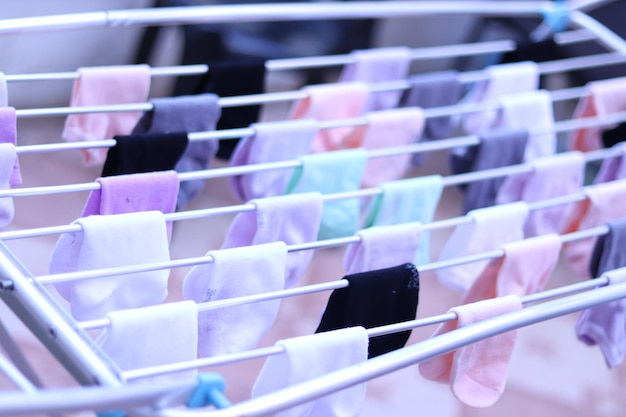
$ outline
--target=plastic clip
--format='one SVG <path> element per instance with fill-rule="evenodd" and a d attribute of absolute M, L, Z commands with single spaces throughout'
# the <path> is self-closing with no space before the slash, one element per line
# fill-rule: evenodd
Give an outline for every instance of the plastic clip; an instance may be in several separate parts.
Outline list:
<path fill-rule="evenodd" d="M 563 31 L 568 28 L 570 21 L 569 15 L 570 11 L 568 7 L 563 0 L 559 0 L 555 2 L 554 7 L 550 7 L 543 10 L 542 13 L 544 21 L 549 27 L 552 33 L 558 33 Z"/>
<path fill-rule="evenodd" d="M 224 378 L 219 373 L 202 373 L 197 376 L 198 384 L 188 401 L 186 405 L 189 408 L 196 408 L 205 407 L 211 405 L 218 409 L 228 408 L 231 404 L 230 401 L 224 396 L 225 382 Z"/>

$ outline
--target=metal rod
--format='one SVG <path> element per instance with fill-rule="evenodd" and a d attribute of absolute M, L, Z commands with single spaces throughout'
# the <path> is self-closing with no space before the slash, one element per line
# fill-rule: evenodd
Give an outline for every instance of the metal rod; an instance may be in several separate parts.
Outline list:
<path fill-rule="evenodd" d="M 96 355 L 95 345 L 78 327 L 74 327 L 61 309 L 56 307 L 54 301 L 50 298 L 45 296 L 46 292 L 30 275 L 18 260 L 1 241 L 0 243 L 0 297 L 15 314 L 64 366 L 76 379 L 81 385 L 98 385 L 117 386 L 121 385 L 120 379 L 102 357 Z"/>
<path fill-rule="evenodd" d="M 2 355 L 0 355 L 0 370 L 14 383 L 16 387 L 27 393 L 33 394 L 37 392 L 37 388 L 12 364 L 9 360 Z"/>
<path fill-rule="evenodd" d="M 27 74 L 5 74 L 4 78 L 6 82 L 43 81 L 44 80 L 74 80 L 79 78 L 80 74 L 76 71 L 72 72 L 37 73 Z M 167 76 L 194 75 L 206 73 L 208 70 L 208 65 L 202 64 L 196 64 L 192 65 L 167 66 L 161 67 L 150 67 L 150 74 L 152 77 Z"/>
<path fill-rule="evenodd" d="M 353 2 L 346 4 L 338 3 L 331 6 L 316 3 L 310 4 L 295 3 L 219 5 L 188 7 L 170 7 L 147 9 L 117 10 L 9 19 L 0 21 L 0 33 L 9 34 L 109 26 L 135 26 L 176 25 L 205 23 L 266 22 L 288 20 L 353 19 L 445 15 L 460 15 L 475 14 L 489 16 L 513 16 L 540 17 L 543 10 L 554 7 L 551 2 L 541 1 L 509 1 L 501 3 L 485 1 L 468 2 L 458 1 L 403 2 L 399 1 L 390 1 L 383 4 L 376 2 Z"/>
<path fill-rule="evenodd" d="M 599 22 L 582 12 L 575 10 L 571 10 L 569 14 L 569 18 L 572 23 L 586 29 L 597 36 L 597 41 L 609 48 L 614 50 L 622 55 L 626 55 L 626 41 Z"/>
<path fill-rule="evenodd" d="M 417 48 L 411 50 L 411 60 L 423 60 L 441 58 L 466 56 L 513 51 L 516 47 L 515 41 L 507 40 L 497 41 L 459 44 Z M 354 56 L 348 54 L 334 55 L 307 57 L 268 60 L 265 65 L 266 69 L 274 71 L 283 70 L 291 70 L 311 68 L 317 68 L 346 65 L 355 62 Z"/>

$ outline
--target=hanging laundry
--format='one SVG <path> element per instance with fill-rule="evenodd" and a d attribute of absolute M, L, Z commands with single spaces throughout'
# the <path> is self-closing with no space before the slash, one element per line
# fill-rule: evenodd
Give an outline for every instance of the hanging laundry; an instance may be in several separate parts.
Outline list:
<path fill-rule="evenodd" d="M 11 181 L 13 170 L 14 162 L 17 158 L 15 146 L 10 143 L 0 143 L 0 190 L 6 190 L 11 188 Z M 14 205 L 12 197 L 4 197 L 0 199 L 0 229 L 4 228 L 12 222 L 14 215 Z"/>
<path fill-rule="evenodd" d="M 7 107 L 8 105 L 8 99 L 7 84 L 4 73 L 0 72 L 0 108 Z"/>
<path fill-rule="evenodd" d="M 79 76 L 74 83 L 71 97 L 70 106 L 75 107 L 115 104 L 145 103 L 149 95 L 151 78 L 149 65 L 122 65 L 122 66 L 90 67 L 78 69 Z M 62 135 L 66 141 L 85 141 L 102 140 L 116 136 L 129 134 L 141 116 L 141 112 L 135 111 L 127 112 L 106 112 L 68 115 Z M 87 164 L 99 164 L 103 162 L 107 153 L 106 147 L 81 150 Z"/>
<path fill-rule="evenodd" d="M 573 232 L 605 224 L 609 221 L 626 217 L 626 179 L 622 179 L 585 188 L 586 196 L 585 200 L 574 205 L 566 221 L 566 232 Z M 588 267 L 594 245 L 597 239 L 592 237 L 567 243 L 564 248 L 565 260 L 572 270 L 582 275 L 588 276 Z"/>
<path fill-rule="evenodd" d="M 415 319 L 418 302 L 419 290 L 419 273 L 413 264 L 408 263 L 398 266 L 343 276 L 349 283 L 348 287 L 334 290 L 329 299 L 328 303 L 315 333 L 324 332 L 352 326 L 361 326 L 369 328 L 407 321 Z M 371 338 L 369 346 L 369 357 L 371 358 L 403 347 L 410 336 L 411 330 Z"/>
<path fill-rule="evenodd" d="M 443 71 L 416 75 L 414 75 L 408 78 L 410 88 L 404 92 L 400 106 L 403 107 L 418 107 L 424 109 L 448 106 L 453 105 L 458 103 L 461 97 L 463 86 L 459 79 L 457 71 Z M 452 116 L 429 117 L 426 121 L 423 136 L 423 140 L 430 140 L 446 138 L 451 135 L 455 127 Z"/>
<path fill-rule="evenodd" d="M 578 339 L 587 345 L 592 346 L 598 345 L 602 352 L 606 363 L 609 368 L 615 368 L 619 366 L 623 363 L 626 352 L 626 301 L 623 299 L 598 305 L 583 311 L 576 322 L 575 329 Z M 623 285 L 626 281 L 626 268 L 621 268 L 602 273 L 602 277 L 607 279 L 607 285 Z"/>
<path fill-rule="evenodd" d="M 499 103 L 502 98 L 514 94 L 536 90 L 539 84 L 539 72 L 537 64 L 533 62 L 527 61 L 526 62 L 510 63 L 491 66 L 485 69 L 486 79 L 478 82 L 470 93 L 468 101 L 475 102 L 491 102 L 495 104 Z M 477 134 L 485 132 L 497 126 L 500 121 L 501 111 L 495 110 L 490 110 L 475 112 L 466 115 L 463 122 L 463 126 L 466 133 L 471 134 Z"/>
<path fill-rule="evenodd" d="M 286 189 L 286 194 L 317 192 L 324 194 L 352 191 L 358 190 L 362 181 L 362 177 L 367 159 L 366 151 L 361 149 L 346 150 L 308 155 L 299 158 L 303 165 L 295 169 Z M 318 239 L 329 239 L 354 235 L 358 229 L 358 225 L 360 214 L 360 206 L 357 198 L 345 198 L 325 202 L 321 222 Z"/>
<path fill-rule="evenodd" d="M 443 191 L 443 181 L 441 176 L 437 175 L 425 176 L 405 179 L 381 184 L 381 193 L 373 197 L 367 210 L 364 221 L 364 227 L 392 225 L 414 222 L 425 224 L 432 222 Z M 415 261 L 417 265 L 429 262 L 430 256 L 430 231 L 423 231 L 418 255 Z"/>
<path fill-rule="evenodd" d="M 523 296 L 536 293 L 543 290 L 558 261 L 561 248 L 561 240 L 558 234 L 548 234 L 540 236 L 503 244 L 501 248 L 505 256 L 490 261 L 480 275 L 473 283 L 464 296 L 461 304 L 466 304 L 497 297 L 512 295 Z"/>
<path fill-rule="evenodd" d="M 285 263 L 287 248 L 283 241 L 266 244 L 211 251 L 207 253 L 214 261 L 193 267 L 185 277 L 182 290 L 184 299 L 202 303 L 281 290 L 285 282 Z M 273 323 L 277 315 L 280 303 L 280 299 L 200 311 L 198 319 L 198 353 L 202 358 L 243 351 L 254 348 Z"/>
<path fill-rule="evenodd" d="M 529 173 L 510 176 L 505 179 L 498 191 L 496 199 L 497 204 L 505 204 L 511 202 L 523 200 L 529 203 L 573 194 L 582 190 L 585 170 L 585 161 L 583 155 L 578 152 L 566 152 L 538 159 L 532 161 L 533 170 Z M 531 212 L 525 226 L 525 236 L 536 236 L 551 233 L 562 233 L 566 225 L 564 221 L 568 216 L 571 205 L 560 205 L 556 207 L 542 209 Z"/>
<path fill-rule="evenodd" d="M 520 164 L 523 162 L 524 153 L 528 142 L 528 133 L 524 130 L 506 130 L 497 130 L 481 134 L 479 138 L 480 142 L 478 146 L 470 148 L 464 158 L 460 158 L 452 154 L 450 161 L 454 174 L 474 172 Z M 473 210 L 491 206 L 495 204 L 498 191 L 505 180 L 504 176 L 471 182 L 465 186 L 465 196 L 462 210 L 466 213 Z"/>
<path fill-rule="evenodd" d="M 338 330 L 280 340 L 275 345 L 284 348 L 284 352 L 269 357 L 260 372 L 252 390 L 252 397 L 256 398 L 304 382 L 367 360 L 368 336 L 366 330 L 361 327 L 351 327 Z M 360 383 L 277 413 L 273 417 L 312 417 L 316 416 L 333 417 L 354 417 L 358 416 L 365 402 L 366 394 L 366 383 Z"/>
<path fill-rule="evenodd" d="M 617 78 L 590 82 L 586 85 L 586 93 L 579 101 L 573 115 L 574 118 L 585 118 L 597 116 L 605 116 L 620 112 L 626 112 L 626 77 Z M 593 127 L 576 130 L 570 135 L 569 142 L 570 149 L 577 150 L 584 152 L 602 148 L 601 136 L 601 132 L 616 127 L 616 125 L 606 125 L 602 127 Z"/>
<path fill-rule="evenodd" d="M 377 226 L 361 230 L 356 234 L 360 237 L 360 242 L 349 245 L 344 255 L 344 266 L 347 274 L 352 274 L 387 268 L 406 263 L 414 263 L 418 253 L 422 236 L 422 224 L 418 222 L 414 222 L 387 226 Z"/>
<path fill-rule="evenodd" d="M 78 219 L 73 223 L 81 226 L 81 231 L 62 234 L 53 250 L 49 269 L 51 274 L 86 271 L 103 268 L 119 267 L 170 261 L 165 221 L 162 213 L 157 211 L 148 212 L 93 216 Z M 60 295 L 70 302 L 72 315 L 79 320 L 87 320 L 98 319 L 113 311 L 147 306 L 161 303 L 168 296 L 167 286 L 169 271 L 165 269 L 92 279 L 68 281 L 54 284 Z"/>
<path fill-rule="evenodd" d="M 456 398 L 463 403 L 472 407 L 489 407 L 497 402 L 504 390 L 507 378 L 509 364 L 516 340 L 517 331 L 510 331 L 505 333 L 487 338 L 451 352 L 420 363 L 419 372 L 426 379 L 443 383 L 449 383 L 452 391 Z M 440 325 L 432 337 L 438 336 L 502 314 L 520 310 L 522 306 L 520 298 L 515 294 L 451 308 L 449 312 L 456 314 L 457 318 Z"/>
<path fill-rule="evenodd" d="M 187 133 L 171 133 L 169 134 L 145 134 L 122 136 L 115 136 L 116 145 L 109 149 L 102 171 L 102 177 L 115 175 L 132 174 L 156 171 L 173 170 L 182 156 L 188 144 Z"/>
<path fill-rule="evenodd" d="M 626 240 L 626 219 L 620 219 L 607 222 L 607 226 L 609 230 L 607 234 L 598 237 L 593 249 L 589 265 L 590 276 L 594 278 L 599 276 L 610 270 L 626 267 L 626 251 L 624 251 Z"/>
<path fill-rule="evenodd" d="M 152 110 L 145 112 L 132 130 L 132 134 L 151 133 L 184 133 L 210 131 L 214 130 L 221 113 L 221 109 L 218 103 L 219 96 L 207 93 L 202 94 L 186 96 L 155 98 L 148 100 L 152 106 Z"/>
<path fill-rule="evenodd" d="M 324 202 L 320 193 L 312 192 L 250 200 L 249 203 L 255 205 L 255 211 L 241 212 L 236 216 L 227 232 L 222 249 L 254 245 L 281 241 L 288 245 L 307 243 L 316 241 L 320 226 Z M 300 279 L 312 259 L 313 251 L 306 250 L 287 253 L 285 273 L 285 287 L 291 287 Z"/>
<path fill-rule="evenodd" d="M 249 60 L 209 62 L 209 69 L 203 76 L 196 93 L 212 93 L 220 97 L 226 97 L 259 94 L 264 93 L 265 73 L 265 61 L 258 59 L 249 59 Z M 217 124 L 217 130 L 240 128 L 246 127 L 259 121 L 260 105 L 248 105 L 246 106 L 236 106 L 223 108 Z M 219 140 L 219 148 L 216 156 L 225 160 L 229 159 L 237 144 L 237 140 Z"/>
<path fill-rule="evenodd" d="M 409 77 L 408 81 L 410 88 L 404 92 L 399 107 L 418 107 L 424 109 L 449 106 L 458 103 L 461 98 L 463 86 L 458 77 L 458 72 L 453 70 L 451 71 L 444 71 L 414 75 Z M 456 127 L 455 118 L 448 116 L 439 116 L 426 119 L 423 133 L 421 137 L 422 141 L 436 140 L 450 137 Z M 423 153 L 413 154 L 411 160 L 414 165 L 419 165 L 423 159 Z"/>
<path fill-rule="evenodd" d="M 150 133 L 154 134 L 163 133 L 182 133 L 214 131 L 221 114 L 221 109 L 218 103 L 218 97 L 214 94 L 200 94 L 192 96 L 185 96 L 150 99 L 153 110 L 144 114 L 132 131 L 133 134 Z M 218 143 L 213 140 L 188 142 L 183 154 L 175 165 L 176 172 L 187 172 L 207 169 L 210 162 L 214 157 L 218 148 Z M 177 208 L 182 209 L 201 191 L 204 185 L 204 180 L 194 180 L 181 183 L 178 199 Z"/>
<path fill-rule="evenodd" d="M 339 77 L 339 82 L 353 82 L 358 81 L 368 83 L 377 83 L 389 81 L 405 80 L 408 75 L 411 61 L 411 50 L 406 47 L 388 47 L 354 51 L 349 55 L 354 61 L 344 67 Z M 401 90 L 393 91 L 375 92 L 370 95 L 365 110 L 370 111 L 386 110 L 397 107 L 402 94 Z"/>
<path fill-rule="evenodd" d="M 619 150 L 619 155 L 611 158 L 605 158 L 593 182 L 597 184 L 616 180 L 626 178 L 626 165 L 625 161 L 626 153 L 626 143 L 618 143 L 614 145 L 615 149 Z"/>
<path fill-rule="evenodd" d="M 530 161 L 537 158 L 551 155 L 556 152 L 556 135 L 553 131 L 554 121 L 554 114 L 552 102 L 550 94 L 544 90 L 539 91 L 532 91 L 509 95 L 501 98 L 501 119 L 499 127 L 509 129 L 525 129 L 529 130 L 528 140 L 524 154 L 523 161 Z M 540 129 L 543 133 L 530 133 L 535 131 Z"/>
<path fill-rule="evenodd" d="M 16 116 L 15 109 L 11 107 L 0 108 L 0 143 L 7 143 L 17 146 L 17 137 Z M 22 177 L 18 158 L 17 154 L 12 164 L 11 163 L 12 169 L 9 185 L 11 186 L 22 185 Z"/>
<path fill-rule="evenodd" d="M 254 135 L 243 138 L 238 144 L 230 160 L 230 166 L 250 165 L 292 160 L 308 153 L 314 137 L 318 132 L 317 122 L 308 118 L 295 121 L 283 121 L 252 124 L 251 128 L 255 131 Z M 271 170 L 229 177 L 229 184 L 235 196 L 241 201 L 247 201 L 254 198 L 272 197 L 284 194 L 288 181 L 294 169 L 275 169 Z"/>
<path fill-rule="evenodd" d="M 528 205 L 522 201 L 505 205 L 493 206 L 470 211 L 467 216 L 469 220 L 458 225 L 446 242 L 439 256 L 439 261 L 443 261 L 497 249 L 502 244 L 523 239 L 523 227 L 529 213 Z M 479 261 L 436 270 L 441 283 L 454 289 L 466 292 L 490 261 Z"/>
<path fill-rule="evenodd" d="M 93 215 L 104 215 L 157 210 L 163 213 L 170 213 L 174 212 L 179 181 L 178 174 L 174 171 L 158 171 L 154 172 L 112 176 L 99 178 L 95 181 L 100 184 L 100 188 L 91 192 L 83 210 L 82 217 Z"/>
<path fill-rule="evenodd" d="M 99 178 L 95 180 L 100 184 L 100 188 L 91 192 L 83 209 L 81 217 L 86 217 L 92 215 L 108 215 L 157 210 L 165 214 L 174 212 L 179 188 L 179 177 L 175 171 L 156 171 L 154 172 L 113 176 Z M 167 223 L 168 236 L 171 236 L 172 223 Z"/>
<path fill-rule="evenodd" d="M 307 86 L 301 90 L 308 96 L 306 98 L 293 103 L 289 113 L 289 119 L 314 119 L 321 121 L 359 117 L 366 111 L 366 105 L 369 95 L 369 88 L 367 84 L 362 82 L 346 82 L 341 83 Z M 315 138 L 311 147 L 312 152 L 323 152 L 348 148 L 343 141 L 354 131 L 355 127 L 337 127 L 339 128 L 325 129 L 321 130 Z"/>
<path fill-rule="evenodd" d="M 99 336 L 96 342 L 113 362 L 123 371 L 170 364 L 197 359 L 197 341 L 198 329 L 197 324 L 198 310 L 196 304 L 191 301 L 182 301 L 128 310 L 114 311 L 107 314 L 110 323 Z M 171 373 L 159 376 L 139 379 L 138 382 L 153 382 L 165 380 L 189 380 L 198 372 L 194 369 L 181 372 Z"/>
<path fill-rule="evenodd" d="M 347 148 L 363 148 L 371 150 L 407 145 L 418 141 L 421 136 L 424 125 L 424 118 L 422 110 L 418 108 L 402 108 L 369 113 L 365 115 L 368 122 L 366 126 L 358 127 L 344 140 Z M 386 182 L 396 180 L 403 177 L 410 166 L 411 154 L 405 153 L 400 155 L 377 158 L 369 158 L 367 162 L 362 183 L 363 187 L 371 187 Z"/>

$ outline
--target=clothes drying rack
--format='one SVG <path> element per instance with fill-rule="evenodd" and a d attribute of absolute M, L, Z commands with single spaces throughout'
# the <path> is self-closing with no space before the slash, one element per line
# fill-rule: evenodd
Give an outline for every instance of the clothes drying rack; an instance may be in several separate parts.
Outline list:
<path fill-rule="evenodd" d="M 267 415 L 398 370 L 491 336 L 626 297 L 626 284 L 597 288 L 602 284 L 601 279 L 546 291 L 526 298 L 527 308 L 493 318 L 454 332 L 425 340 L 365 362 L 283 390 L 219 410 L 183 410 L 179 407 L 196 387 L 196 380 L 142 384 L 125 383 L 86 332 L 106 326 L 106 320 L 78 323 L 61 308 L 43 285 L 64 280 L 89 277 L 90 273 L 35 277 L 4 243 L 0 243 L 0 297 L 78 382 L 81 388 L 46 389 L 36 386 L 17 352 L 12 352 L 13 363 L 0 356 L 0 369 L 22 392 L 0 392 L 0 415 L 23 415 L 29 413 L 55 414 L 70 411 L 124 409 L 131 415 L 154 416 L 184 416 L 191 415 L 240 416 Z M 78 30 L 91 27 L 103 27 L 295 20 L 382 18 L 462 15 L 534 17 L 544 26 L 554 18 L 565 18 L 570 27 L 582 29 L 580 39 L 593 38 L 611 51 L 601 56 L 572 59 L 567 66 L 609 65 L 626 62 L 626 42 L 584 13 L 607 2 L 589 0 L 574 3 L 509 1 L 505 2 L 367 2 L 296 4 L 229 5 L 107 11 L 0 20 L 0 36 L 55 30 Z M 382 157 L 396 153 L 417 153 L 478 144 L 477 137 L 468 136 L 370 153 L 372 157 Z M 135 105 L 95 108 L 18 109 L 17 116 L 24 119 L 78 112 L 150 110 L 149 102 Z M 0 190 L 0 198 L 95 190 L 97 182 L 6 190 Z M 181 180 L 216 178 L 264 169 L 293 168 L 299 161 L 236 168 L 218 168 L 181 175 Z M 512 49 L 511 42 L 501 41 L 459 52 L 449 47 L 416 50 L 416 56 L 442 57 L 457 54 L 503 52 Z M 480 173 L 471 173 L 448 177 L 447 186 L 531 170 L 529 163 Z M 346 57 L 316 57 L 267 63 L 268 70 L 321 65 L 344 65 Z M 245 97 L 221 97 L 225 106 L 236 106 L 248 103 L 287 101 L 302 98 L 301 91 Z M 17 153 L 64 151 L 90 146 L 110 147 L 116 142 L 112 139 L 86 144 L 17 145 Z M 56 226 L 37 229 L 0 232 L 0 241 L 62 233 L 75 230 L 76 226 Z M 555 131 L 570 131 L 584 126 L 607 125 L 626 120 L 626 113 L 585 121 L 561 121 L 555 127 Z M 255 208 L 242 205 L 170 214 L 170 220 L 235 213 Z M 250 128 L 190 134 L 190 140 L 211 140 L 250 135 Z M 280 294 L 265 294 L 258 298 L 282 297 L 338 288 L 346 283 L 337 281 L 307 288 L 286 290 Z M 73 79 L 74 73 L 9 74 L 6 81 Z M 153 75 L 185 75 L 207 72 L 205 65 L 153 69 Z M 329 242 L 318 242 L 291 248 L 295 250 L 339 246 L 355 242 L 356 236 Z M 468 106 L 459 105 L 425 111 L 432 117 L 472 111 Z M 210 261 L 205 258 L 179 260 L 167 265 L 144 265 L 137 268 L 170 268 Z M 377 193 L 376 188 L 327 197 L 327 199 L 371 197 Z M 585 195 L 574 195 L 537 204 L 537 208 L 580 201 Z M 553 92 L 555 99 L 570 100 L 580 97 L 582 88 Z M 453 260 L 449 265 L 501 256 L 501 251 L 493 251 L 464 259 Z M 586 154 L 587 161 L 601 160 L 616 155 L 609 150 Z M 563 236 L 564 240 L 605 234 L 605 226 L 573 236 Z M 460 217 L 434 222 L 432 228 L 453 226 L 467 219 Z M 326 127 L 364 124 L 362 118 L 327 123 Z M 403 326 L 426 325 L 453 318 L 443 315 Z M 91 277 L 128 273 L 128 268 L 124 271 L 106 270 L 92 272 Z M 441 262 L 417 267 L 422 272 L 444 267 Z M 384 89 L 406 89 L 406 82 L 377 87 Z M 5 353 L 11 351 L 11 340 L 0 336 Z M 255 300 L 225 300 L 223 307 Z M 545 62 L 546 73 L 563 71 Z M 468 75 L 470 81 L 480 80 L 480 70 Z M 400 324 L 379 332 L 398 331 L 404 327 Z M 204 364 L 193 364 L 196 368 L 221 359 L 210 359 Z M 485 108 L 497 108 L 498 103 L 488 103 Z M 270 349 L 261 349 L 260 356 L 268 355 Z M 131 371 L 123 378 L 134 379 Z M 220 358 L 226 363 L 236 358 Z"/>

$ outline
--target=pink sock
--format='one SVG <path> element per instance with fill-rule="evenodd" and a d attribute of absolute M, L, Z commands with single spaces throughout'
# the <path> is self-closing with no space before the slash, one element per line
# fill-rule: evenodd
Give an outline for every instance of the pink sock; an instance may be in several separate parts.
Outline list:
<path fill-rule="evenodd" d="M 370 150 L 407 145 L 418 141 L 422 134 L 425 120 L 421 109 L 414 107 L 367 113 L 368 125 L 357 129 L 346 140 L 347 147 L 354 148 L 361 147 Z M 363 187 L 372 187 L 382 183 L 397 180 L 403 177 L 409 167 L 412 155 L 407 153 L 401 155 L 368 159 L 362 182 Z"/>
<path fill-rule="evenodd" d="M 308 97 L 294 103 L 290 111 L 290 119 L 312 118 L 321 121 L 357 117 L 363 115 L 369 92 L 369 88 L 367 84 L 360 82 L 339 83 L 309 86 L 302 88 Z M 343 149 L 347 148 L 343 140 L 356 128 L 352 127 L 337 127 L 339 128 L 325 129 L 320 131 L 313 141 L 311 149 L 314 152 L 322 152 Z"/>
<path fill-rule="evenodd" d="M 527 203 L 517 202 L 508 204 L 489 207 L 470 211 L 467 215 L 471 220 L 458 225 L 444 246 L 440 254 L 439 260 L 446 260 L 479 253 L 497 249 L 504 243 L 516 241 L 523 239 L 523 227 L 529 213 Z M 479 261 L 437 270 L 438 278 L 443 284 L 461 291 L 467 291 L 490 261 Z"/>
<path fill-rule="evenodd" d="M 472 407 L 489 407 L 497 401 L 503 392 L 506 382 L 509 362 L 512 354 L 516 338 L 516 331 L 511 331 L 460 348 L 455 351 L 423 362 L 419 364 L 420 374 L 426 379 L 444 383 L 450 383 L 452 391 L 459 400 Z M 521 301 L 518 296 L 513 295 L 481 301 L 449 309 L 457 315 L 457 319 L 443 324 L 434 332 L 433 337 L 503 314 L 521 309 Z"/>
<path fill-rule="evenodd" d="M 580 99 L 574 113 L 574 118 L 586 118 L 590 117 L 608 115 L 626 110 L 626 77 L 591 82 L 587 84 L 586 89 L 587 94 Z M 616 126 L 604 126 L 581 129 L 574 131 L 570 137 L 570 148 L 584 152 L 602 148 L 601 137 L 601 131 L 610 129 Z"/>
<path fill-rule="evenodd" d="M 561 243 L 560 237 L 556 234 L 549 234 L 501 245 L 504 256 L 491 261 L 467 292 L 462 300 L 463 304 L 475 302 L 486 299 L 509 295 L 515 295 L 522 296 L 542 291 L 559 258 Z"/>
<path fill-rule="evenodd" d="M 150 88 L 150 68 L 146 65 L 124 65 L 116 66 L 79 68 L 79 77 L 74 83 L 70 105 L 74 107 L 115 104 L 142 103 L 147 101 Z M 79 114 L 68 115 L 62 137 L 68 141 L 90 141 L 111 138 L 116 135 L 129 135 L 143 113 L 138 110 L 128 112 L 110 112 Z M 82 150 L 86 164 L 98 164 L 104 162 L 108 149 L 104 148 Z"/>

